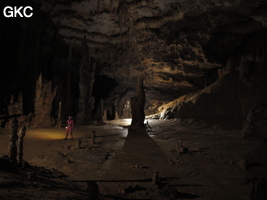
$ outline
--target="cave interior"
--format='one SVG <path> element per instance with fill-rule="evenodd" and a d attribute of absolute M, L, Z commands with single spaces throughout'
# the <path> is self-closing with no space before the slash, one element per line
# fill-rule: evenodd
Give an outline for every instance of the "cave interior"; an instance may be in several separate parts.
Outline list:
<path fill-rule="evenodd" d="M 0 5 L 1 12 L 6 6 L 32 6 L 34 15 L 30 18 L 22 17 L 7 18 L 0 15 L 0 42 L 1 46 L 0 61 L 0 151 L 3 156 L 0 159 L 0 199 L 7 199 L 59 199 L 160 199 L 245 199 L 259 200 L 267 199 L 267 144 L 267 2 L 263 0 L 170 0 L 164 1 L 152 0 L 1 0 Z M 24 162 L 19 165 L 11 159 L 14 130 L 20 135 L 23 127 L 27 128 L 24 143 Z M 63 141 L 66 131 L 65 127 L 68 116 L 72 116 L 74 123 L 74 140 Z M 132 124 L 137 120 L 139 125 Z"/>

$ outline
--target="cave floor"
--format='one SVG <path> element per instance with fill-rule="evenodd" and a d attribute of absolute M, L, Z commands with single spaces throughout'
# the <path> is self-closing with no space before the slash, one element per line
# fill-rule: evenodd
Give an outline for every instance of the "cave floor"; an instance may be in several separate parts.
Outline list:
<path fill-rule="evenodd" d="M 267 144 L 258 138 L 242 138 L 242 130 L 234 129 L 225 129 L 220 126 L 202 124 L 195 122 L 183 124 L 177 119 L 169 120 L 154 120 L 150 119 L 148 124 L 152 127 L 147 133 L 143 130 L 137 131 L 128 131 L 127 126 L 130 120 L 119 120 L 107 121 L 105 125 L 78 126 L 74 128 L 74 140 L 63 140 L 65 136 L 65 129 L 61 128 L 28 129 L 24 141 L 24 158 L 30 165 L 44 167 L 48 169 L 55 169 L 61 172 L 66 176 L 57 176 L 28 180 L 22 176 L 23 170 L 19 174 L 0 170 L 0 199 L 86 199 L 87 194 L 85 191 L 88 181 L 94 181 L 99 185 L 100 199 L 171 199 L 222 200 L 226 199 L 249 200 L 255 178 L 267 177 Z M 0 129 L 0 155 L 7 154 L 9 135 L 5 129 Z M 152 185 L 152 178 L 154 171 L 158 171 L 159 180 L 158 186 Z M 92 130 L 96 130 L 96 144 L 90 144 Z M 182 141 L 186 152 L 179 153 L 178 145 Z M 79 149 L 77 145 L 78 139 L 82 141 Z M 248 162 L 244 168 L 244 161 Z"/>

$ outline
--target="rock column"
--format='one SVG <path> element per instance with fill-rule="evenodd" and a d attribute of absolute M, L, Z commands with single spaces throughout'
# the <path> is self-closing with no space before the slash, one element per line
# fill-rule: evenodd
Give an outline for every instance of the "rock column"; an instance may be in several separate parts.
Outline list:
<path fill-rule="evenodd" d="M 92 118 L 92 112 L 94 108 L 94 98 L 92 95 L 93 86 L 95 79 L 95 73 L 96 63 L 94 62 L 90 62 L 89 54 L 89 50 L 86 42 L 86 38 L 84 36 L 83 47 L 83 52 L 81 65 L 80 70 L 80 77 L 79 88 L 80 92 L 79 101 L 79 108 L 77 116 L 77 120 L 79 124 L 89 124 L 89 122 Z"/>
<path fill-rule="evenodd" d="M 134 129 L 144 127 L 145 113 L 144 114 L 145 98 L 145 94 L 143 84 L 143 80 L 140 80 L 139 84 L 137 88 L 137 94 L 136 96 L 131 98 L 131 107 L 132 117 L 131 128 Z"/>

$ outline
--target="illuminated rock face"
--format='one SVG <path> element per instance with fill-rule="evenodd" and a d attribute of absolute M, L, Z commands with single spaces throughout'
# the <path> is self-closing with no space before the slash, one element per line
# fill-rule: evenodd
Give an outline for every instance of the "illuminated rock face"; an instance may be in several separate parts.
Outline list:
<path fill-rule="evenodd" d="M 264 1 L 216 0 L 198 0 L 194 1 L 182 0 L 170 0 L 166 1 L 152 0 L 135 1 L 131 0 L 89 0 L 87 1 L 41 1 L 41 7 L 51 18 L 66 42 L 78 46 L 82 46 L 82 37 L 86 36 L 91 56 L 106 64 L 100 67 L 99 73 L 115 79 L 119 85 L 116 90 L 119 95 L 113 102 L 121 116 L 124 103 L 132 97 L 134 85 L 140 77 L 144 77 L 144 84 L 147 96 L 146 111 L 155 104 L 167 102 L 190 91 L 195 91 L 209 85 L 218 79 L 218 68 L 224 68 L 224 71 L 234 70 L 239 66 L 233 65 L 229 69 L 225 69 L 227 61 L 233 61 L 232 57 L 239 51 L 245 38 L 264 27 L 266 23 L 266 9 Z"/>

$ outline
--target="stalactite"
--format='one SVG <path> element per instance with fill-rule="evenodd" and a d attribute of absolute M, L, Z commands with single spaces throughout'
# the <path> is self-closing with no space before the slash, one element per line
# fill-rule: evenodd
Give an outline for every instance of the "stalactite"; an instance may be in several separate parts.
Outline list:
<path fill-rule="evenodd" d="M 68 73 L 67 78 L 68 76 L 67 92 L 67 107 L 70 108 L 71 94 L 71 75 L 72 59 L 72 47 L 73 46 L 69 45 L 69 62 L 68 69 Z"/>
<path fill-rule="evenodd" d="M 113 12 L 113 8 L 114 0 L 110 0 L 110 17 L 111 17 Z"/>
<path fill-rule="evenodd" d="M 132 38 L 133 24 L 133 20 L 131 16 L 130 19 L 128 20 L 130 20 L 129 24 L 130 24 L 129 28 L 129 32 L 130 40 L 130 42 Z"/>
<path fill-rule="evenodd" d="M 120 3 L 119 12 L 119 20 L 120 34 L 120 38 L 122 34 L 122 30 L 126 20 L 128 17 L 128 7 L 127 3 Z"/>
<path fill-rule="evenodd" d="M 119 24 L 120 32 L 120 36 L 121 38 L 122 30 L 122 12 L 120 7 L 119 16 Z"/>
<path fill-rule="evenodd" d="M 100 6 L 100 0 L 98 0 L 97 5 L 97 21 L 98 19 Z"/>

